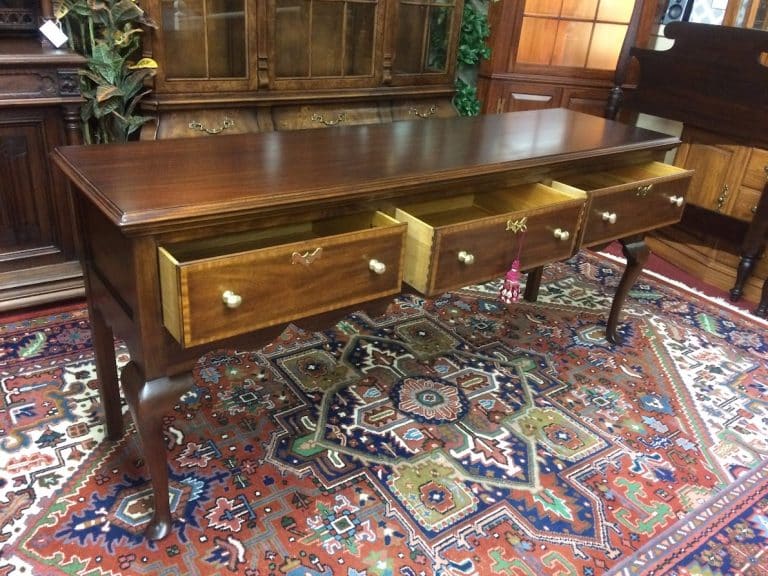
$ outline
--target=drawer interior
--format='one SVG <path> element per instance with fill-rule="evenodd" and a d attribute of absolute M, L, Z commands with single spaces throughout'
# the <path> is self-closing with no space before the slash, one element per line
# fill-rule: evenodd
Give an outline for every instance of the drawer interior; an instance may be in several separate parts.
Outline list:
<path fill-rule="evenodd" d="M 567 201 L 584 198 L 584 193 L 578 190 L 556 190 L 541 183 L 531 183 L 508 188 L 503 190 L 468 194 L 432 201 L 413 203 L 398 206 L 395 216 L 397 220 L 406 221 L 415 218 L 433 228 L 443 227 L 479 219 L 523 211 L 529 211 L 558 204 Z"/>
<path fill-rule="evenodd" d="M 616 167 L 606 170 L 572 174 L 558 177 L 557 180 L 568 185 L 582 190 L 589 191 L 647 183 L 677 178 L 680 174 L 687 171 L 680 168 L 659 162 L 650 162 Z"/>
<path fill-rule="evenodd" d="M 164 245 L 163 249 L 179 263 L 184 263 L 219 257 L 227 257 L 240 253 L 319 238 L 353 233 L 372 228 L 380 228 L 401 225 L 398 221 L 381 212 L 365 212 L 329 219 L 298 223 L 284 226 L 224 235 L 181 243 Z"/>

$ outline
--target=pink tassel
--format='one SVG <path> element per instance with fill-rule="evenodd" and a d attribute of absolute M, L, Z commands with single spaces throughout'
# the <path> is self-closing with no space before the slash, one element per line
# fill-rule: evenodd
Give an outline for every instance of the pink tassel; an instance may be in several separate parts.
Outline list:
<path fill-rule="evenodd" d="M 506 304 L 515 303 L 520 300 L 520 264 L 519 259 L 515 259 L 507 272 L 499 295 L 502 302 Z"/>

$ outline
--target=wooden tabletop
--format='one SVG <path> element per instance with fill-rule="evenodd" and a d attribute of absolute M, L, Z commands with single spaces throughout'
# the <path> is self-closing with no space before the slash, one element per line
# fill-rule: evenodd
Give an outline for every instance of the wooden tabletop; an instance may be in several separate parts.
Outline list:
<path fill-rule="evenodd" d="M 550 109 L 502 114 L 322 129 L 135 142 L 108 145 L 62 147 L 55 150 L 52 158 L 84 194 L 116 224 L 126 231 L 165 222 L 213 217 L 227 213 L 256 211 L 269 207 L 298 205 L 305 202 L 356 200 L 389 190 L 473 176 L 489 175 L 513 169 L 639 150 L 667 149 L 679 143 L 677 138 L 569 110 Z"/>

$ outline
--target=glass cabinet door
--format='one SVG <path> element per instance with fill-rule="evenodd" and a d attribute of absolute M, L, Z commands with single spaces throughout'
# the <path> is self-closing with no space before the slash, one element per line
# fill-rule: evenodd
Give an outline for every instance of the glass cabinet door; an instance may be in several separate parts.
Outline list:
<path fill-rule="evenodd" d="M 615 69 L 620 50 L 627 31 L 635 0 L 526 0 L 516 60 L 519 69 L 527 65 L 552 68 L 563 67 L 611 71 Z"/>
<path fill-rule="evenodd" d="M 370 86 L 376 83 L 383 25 L 383 0 L 274 0 L 274 13 L 272 34 L 273 42 L 273 76 L 276 86 L 285 88 L 311 86 L 321 81 L 329 87 Z"/>
<path fill-rule="evenodd" d="M 454 69 L 456 39 L 453 31 L 457 28 L 453 19 L 458 18 L 456 0 L 399 0 L 397 14 L 393 66 L 393 76 L 422 75 L 438 75 L 443 77 Z"/>
<path fill-rule="evenodd" d="M 249 38 L 247 27 L 249 3 L 245 0 L 160 0 L 160 18 L 155 11 L 151 13 L 160 27 L 156 34 L 159 46 L 153 46 L 159 62 L 158 79 L 167 91 L 187 90 L 192 86 L 197 91 L 210 91 L 249 88 Z"/>

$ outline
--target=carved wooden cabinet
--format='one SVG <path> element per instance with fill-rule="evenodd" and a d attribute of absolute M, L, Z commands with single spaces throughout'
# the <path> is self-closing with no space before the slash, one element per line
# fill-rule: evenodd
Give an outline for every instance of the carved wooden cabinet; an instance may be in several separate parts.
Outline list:
<path fill-rule="evenodd" d="M 52 169 L 48 155 L 56 146 L 69 143 L 79 143 L 79 94 L 77 70 L 83 59 L 66 51 L 44 47 L 38 37 L 13 36 L 0 36 L 0 311 L 83 295 L 82 272 L 75 253 L 75 236 L 67 185 L 59 172 Z"/>
<path fill-rule="evenodd" d="M 237 133 L 389 122 L 396 120 L 455 115 L 452 105 L 456 50 L 464 0 L 216 0 L 150 0 L 145 3 L 148 14 L 159 26 L 148 32 L 145 52 L 159 62 L 159 69 L 145 106 L 156 113 L 157 121 L 144 127 L 142 138 L 209 136 L 221 133 Z"/>

